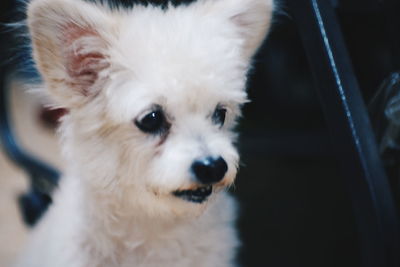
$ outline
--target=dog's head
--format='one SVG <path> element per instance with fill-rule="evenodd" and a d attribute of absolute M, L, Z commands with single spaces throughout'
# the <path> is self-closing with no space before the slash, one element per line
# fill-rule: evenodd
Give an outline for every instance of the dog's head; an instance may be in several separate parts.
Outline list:
<path fill-rule="evenodd" d="M 152 213 L 171 209 L 175 212 L 195 207 L 203 207 L 214 193 L 232 184 L 236 175 L 239 157 L 234 145 L 235 135 L 232 130 L 240 113 L 240 106 L 246 101 L 245 82 L 251 58 L 264 38 L 270 21 L 273 0 L 198 0 L 186 5 L 176 6 L 170 5 L 163 9 L 150 5 L 137 5 L 127 9 L 110 8 L 102 5 L 78 0 L 32 0 L 28 10 L 28 22 L 33 44 L 34 58 L 48 90 L 58 104 L 70 109 L 63 128 L 66 150 L 70 160 L 79 171 L 87 176 L 89 184 L 105 192 L 109 191 L 122 196 L 130 195 L 133 203 L 143 203 Z"/>

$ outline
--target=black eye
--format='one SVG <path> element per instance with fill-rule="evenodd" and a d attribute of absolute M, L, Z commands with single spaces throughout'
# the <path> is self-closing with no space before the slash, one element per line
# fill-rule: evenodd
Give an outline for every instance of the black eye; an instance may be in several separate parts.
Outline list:
<path fill-rule="evenodd" d="M 164 114 L 162 110 L 156 110 L 149 113 L 141 119 L 135 121 L 136 126 L 141 130 L 146 133 L 156 134 L 161 133 L 167 130 L 168 130 L 169 126 L 167 122 Z"/>
<path fill-rule="evenodd" d="M 214 123 L 220 125 L 222 127 L 224 125 L 226 114 L 226 109 L 218 106 L 214 112 L 213 116 L 212 114 L 212 119 Z"/>

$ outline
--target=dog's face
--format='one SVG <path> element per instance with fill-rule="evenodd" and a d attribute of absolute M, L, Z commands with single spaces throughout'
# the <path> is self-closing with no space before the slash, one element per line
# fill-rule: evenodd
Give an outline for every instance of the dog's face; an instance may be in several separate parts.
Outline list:
<path fill-rule="evenodd" d="M 162 9 L 156 7 L 138 5 L 128 10 L 113 9 L 79 0 L 33 0 L 29 7 L 28 18 L 34 51 L 35 60 L 50 93 L 58 103 L 70 110 L 63 127 L 67 154 L 79 172 L 86 174 L 89 184 L 100 191 L 111 192 L 124 198 L 128 195 L 130 204 L 147 208 L 150 214 L 164 212 L 182 213 L 191 210 L 201 210 L 214 194 L 234 182 L 239 158 L 234 145 L 235 135 L 232 131 L 240 111 L 240 106 L 246 101 L 245 84 L 250 59 L 264 38 L 270 20 L 272 0 L 199 0 L 187 5 Z"/>

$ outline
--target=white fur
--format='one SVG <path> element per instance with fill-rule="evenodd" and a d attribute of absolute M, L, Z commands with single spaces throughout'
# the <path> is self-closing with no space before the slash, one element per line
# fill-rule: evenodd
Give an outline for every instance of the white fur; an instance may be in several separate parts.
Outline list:
<path fill-rule="evenodd" d="M 36 228 L 17 266 L 42 267 L 152 266 L 199 267 L 232 266 L 238 242 L 234 228 L 235 206 L 231 198 L 224 192 L 224 188 L 232 184 L 236 175 L 239 157 L 234 146 L 235 135 L 232 131 L 241 106 L 246 101 L 245 84 L 251 58 L 263 39 L 268 28 L 272 10 L 272 0 L 199 0 L 187 6 L 169 7 L 166 11 L 155 7 L 136 6 L 130 10 L 110 10 L 106 7 L 77 0 L 33 0 L 28 7 L 28 21 L 32 39 L 35 60 L 50 94 L 58 104 L 69 109 L 69 114 L 64 117 L 60 131 L 67 170 L 54 197 L 54 203 Z M 206 156 L 222 156 L 227 162 L 228 170 L 223 180 L 214 187 L 214 192 L 207 201 L 201 204 L 187 202 L 172 195 L 172 191 L 196 187 L 189 169 L 194 160 Z M 170 131 L 165 138 L 144 133 L 137 128 L 133 122 L 147 114 L 155 104 L 162 107 L 171 125 Z M 227 118 L 222 128 L 212 123 L 211 117 L 217 105 L 223 105 L 227 110 Z"/>

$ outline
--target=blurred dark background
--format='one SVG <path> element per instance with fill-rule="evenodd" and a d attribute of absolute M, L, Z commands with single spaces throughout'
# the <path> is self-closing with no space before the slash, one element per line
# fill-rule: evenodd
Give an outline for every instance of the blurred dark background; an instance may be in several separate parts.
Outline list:
<path fill-rule="evenodd" d="M 303 267 L 353 267 L 360 266 L 359 247 L 351 204 L 343 177 L 332 149 L 334 145 L 330 141 L 316 89 L 313 84 L 312 78 L 296 26 L 283 1 L 279 1 L 280 10 L 275 14 L 272 30 L 255 60 L 255 66 L 251 73 L 248 90 L 252 102 L 244 106 L 244 115 L 239 128 L 241 135 L 240 148 L 242 156 L 242 165 L 233 194 L 238 198 L 241 207 L 238 225 L 243 244 L 238 257 L 243 266 Z M 382 0 L 370 1 L 350 0 L 333 1 L 341 27 L 365 102 L 369 104 L 385 79 L 393 72 L 399 70 L 400 26 L 397 15 L 400 10 L 400 1 Z M 3 52 L 0 57 L 3 63 L 13 57 L 20 67 L 28 63 L 26 55 L 30 52 L 5 54 L 5 51 L 18 44 L 18 38 L 11 39 L 10 33 L 3 29 L 3 36 L 0 40 L 0 47 Z M 2 0 L 0 6 L 3 22 L 16 15 L 9 10 L 15 10 L 16 2 Z M 396 171 L 391 186 L 396 187 Z M 3 64 L 1 68 L 10 68 Z"/>
<path fill-rule="evenodd" d="M 252 102 L 244 107 L 244 118 L 241 125 L 241 145 L 243 165 L 240 172 L 235 192 L 241 204 L 241 215 L 239 221 L 243 243 L 240 258 L 244 266 L 305 267 L 351 267 L 360 266 L 360 253 L 354 217 L 346 185 L 330 140 L 318 96 L 296 26 L 289 12 L 285 11 L 286 1 L 280 1 L 281 10 L 275 16 L 274 24 L 268 38 L 256 59 L 249 86 L 249 94 Z M 365 101 L 367 106 L 377 94 L 383 82 L 391 73 L 399 70 L 400 1 L 374 1 L 341 0 L 333 1 L 348 50 Z M 393 189 L 397 187 L 399 169 L 387 168 Z M 381 116 L 374 109 L 371 115 L 372 121 Z M 384 112 L 382 106 L 378 112 Z"/>

